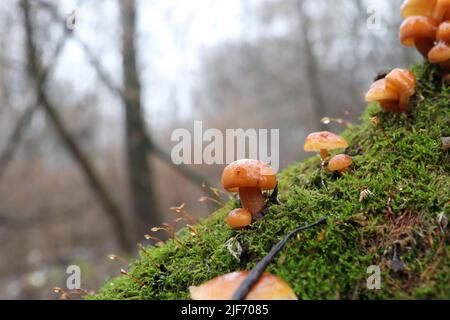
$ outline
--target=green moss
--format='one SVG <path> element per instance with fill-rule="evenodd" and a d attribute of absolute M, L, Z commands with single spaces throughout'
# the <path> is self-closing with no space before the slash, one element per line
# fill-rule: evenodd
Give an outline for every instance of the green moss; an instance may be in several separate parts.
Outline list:
<path fill-rule="evenodd" d="M 413 68 L 418 80 L 418 93 L 412 100 L 412 112 L 407 115 L 382 112 L 376 104 L 369 105 L 362 117 L 360 125 L 350 127 L 343 134 L 350 143 L 348 153 L 353 156 L 354 164 L 349 172 L 341 176 L 322 170 L 317 156 L 289 167 L 279 174 L 280 194 L 280 205 L 272 205 L 264 219 L 256 221 L 248 229 L 237 231 L 230 230 L 225 223 L 226 212 L 237 205 L 234 200 L 197 225 L 198 235 L 193 237 L 185 228 L 176 236 L 181 243 L 171 240 L 161 247 L 149 247 L 131 267 L 129 273 L 145 285 L 123 276 L 107 282 L 97 295 L 85 297 L 90 299 L 189 299 L 188 288 L 230 271 L 252 268 L 288 231 L 300 225 L 310 223 L 322 216 L 328 217 L 326 226 L 309 230 L 290 242 L 269 267 L 267 271 L 277 274 L 291 284 L 300 299 L 417 298 L 450 298 L 449 263 L 449 237 L 447 229 L 444 234 L 438 224 L 438 215 L 450 216 L 449 153 L 441 148 L 441 136 L 450 134 L 450 89 L 442 85 L 435 69 L 426 64 Z M 367 269 L 368 265 L 380 265 L 382 272 L 382 290 L 366 289 Z M 226 243 L 232 237 L 245 249 L 238 261 L 227 248 Z M 392 271 L 389 265 L 395 253 L 406 264 L 403 271 Z M 360 200 L 361 191 L 366 189 L 372 193 Z"/>

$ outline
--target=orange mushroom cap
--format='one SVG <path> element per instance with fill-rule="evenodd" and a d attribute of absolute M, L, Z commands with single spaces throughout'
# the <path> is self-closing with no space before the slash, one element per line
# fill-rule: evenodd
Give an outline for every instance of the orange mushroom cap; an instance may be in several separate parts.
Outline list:
<path fill-rule="evenodd" d="M 415 93 L 416 85 L 416 78 L 414 74 L 410 71 L 406 69 L 401 69 L 397 68 L 393 70 L 385 77 L 387 86 L 395 87 L 400 96 L 399 99 L 399 108 L 403 111 L 407 111 L 409 108 L 409 98 Z"/>
<path fill-rule="evenodd" d="M 416 47 L 422 55 L 426 57 L 427 53 L 431 48 L 435 39 L 438 24 L 433 18 L 424 16 L 411 16 L 405 19 L 400 27 L 399 37 L 402 44 L 406 46 L 416 46 Z"/>
<path fill-rule="evenodd" d="M 348 155 L 344 154 L 338 154 L 331 158 L 328 164 L 327 168 L 331 171 L 342 171 L 347 169 L 352 163 L 352 157 Z"/>
<path fill-rule="evenodd" d="M 274 189 L 276 185 L 276 175 L 272 168 L 267 164 L 258 160 L 248 159 L 242 159 L 230 163 L 224 170 L 222 176 L 222 184 L 225 189 L 230 192 L 237 192 L 239 188 L 243 187 L 250 188 L 259 188 L 263 190 L 267 190 Z"/>
<path fill-rule="evenodd" d="M 252 213 L 247 210 L 242 208 L 238 208 L 229 212 L 226 219 L 228 226 L 234 229 L 237 229 L 242 228 L 251 224 L 252 220 Z"/>
<path fill-rule="evenodd" d="M 428 58 L 429 62 L 434 64 L 439 63 L 441 67 L 447 70 L 450 70 L 450 21 L 445 21 L 440 24 L 437 30 L 436 34 L 436 38 L 438 41 L 432 49 L 428 53 Z"/>
<path fill-rule="evenodd" d="M 340 136 L 336 134 L 326 131 L 319 132 L 315 132 L 308 135 L 305 142 L 304 147 L 304 151 L 319 151 L 324 149 L 328 150 L 340 148 L 347 148 L 348 144 L 346 140 Z"/>
<path fill-rule="evenodd" d="M 450 0 L 437 0 L 436 4 L 433 11 L 433 18 L 439 22 L 450 19 Z"/>
<path fill-rule="evenodd" d="M 405 18 L 412 16 L 432 16 L 433 12 L 433 10 L 436 4 L 436 0 L 405 0 L 402 5 L 401 8 L 401 15 L 404 19 Z"/>
<path fill-rule="evenodd" d="M 404 112 L 408 111 L 409 105 L 409 98 L 414 94 L 416 86 L 416 78 L 411 71 L 404 69 L 394 69 L 383 79 L 378 80 L 373 83 L 366 94 L 365 99 L 368 102 L 379 102 L 383 108 L 389 111 L 400 112 Z"/>
<path fill-rule="evenodd" d="M 372 84 L 369 89 L 365 96 L 365 100 L 368 102 L 376 102 L 386 100 L 398 100 L 400 97 L 398 92 L 392 85 L 387 83 L 385 79 L 379 79 Z"/>
<path fill-rule="evenodd" d="M 406 69 L 402 69 L 396 68 L 387 74 L 385 78 L 387 85 L 396 88 L 400 95 L 405 94 L 409 97 L 415 93 L 416 82 L 416 78 L 414 74 L 410 71 Z"/>
<path fill-rule="evenodd" d="M 447 43 L 443 42 L 439 42 L 432 48 L 428 54 L 428 58 L 429 62 L 433 64 L 438 63 L 442 63 L 447 61 L 450 60 L 450 47 Z"/>
<path fill-rule="evenodd" d="M 436 40 L 440 41 L 449 42 L 450 42 L 450 21 L 446 21 L 444 22 L 443 22 L 438 26 L 436 34 Z"/>
<path fill-rule="evenodd" d="M 217 277 L 198 286 L 192 286 L 189 288 L 191 297 L 194 300 L 228 300 L 232 298 L 233 294 L 248 275 L 248 271 L 237 271 Z M 266 272 L 260 278 L 252 288 L 245 299 L 248 300 L 296 300 L 298 299 L 291 287 L 283 280 L 276 276 Z"/>

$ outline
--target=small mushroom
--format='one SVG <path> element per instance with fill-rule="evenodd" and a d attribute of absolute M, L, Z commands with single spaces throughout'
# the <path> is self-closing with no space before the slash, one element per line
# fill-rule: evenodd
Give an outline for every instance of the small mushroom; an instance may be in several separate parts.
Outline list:
<path fill-rule="evenodd" d="M 252 220 L 252 214 L 247 210 L 242 208 L 238 208 L 229 212 L 229 213 L 226 220 L 229 227 L 233 229 L 238 229 L 242 228 L 251 224 Z"/>
<path fill-rule="evenodd" d="M 431 17 L 425 16 L 410 16 L 404 20 L 400 27 L 400 31 L 399 35 L 401 43 L 406 46 L 410 47 L 415 46 L 420 53 L 426 58 L 427 58 L 428 53 L 434 45 L 435 38 L 438 25 L 438 22 Z"/>
<path fill-rule="evenodd" d="M 232 298 L 233 294 L 248 275 L 248 271 L 237 271 L 217 277 L 198 286 L 191 286 L 189 289 L 192 300 L 229 300 Z M 296 300 L 298 299 L 291 287 L 283 280 L 276 276 L 266 272 L 260 278 L 252 288 L 244 300 Z"/>
<path fill-rule="evenodd" d="M 385 79 L 388 86 L 390 85 L 398 90 L 399 96 L 399 106 L 400 110 L 404 111 L 408 111 L 409 107 L 409 98 L 415 93 L 416 87 L 416 78 L 412 72 L 406 69 L 402 69 L 396 68 L 386 75 Z"/>
<path fill-rule="evenodd" d="M 330 160 L 327 167 L 330 171 L 336 171 L 340 173 L 346 172 L 348 168 L 349 168 L 353 161 L 352 162 L 352 157 L 346 154 L 340 154 L 333 156 Z"/>
<path fill-rule="evenodd" d="M 222 176 L 222 184 L 225 189 L 230 192 L 239 192 L 240 199 L 243 207 L 246 209 L 254 216 L 261 212 L 265 205 L 265 199 L 262 194 L 262 190 L 273 190 L 276 186 L 276 175 L 272 168 L 267 164 L 258 160 L 248 159 L 242 159 L 230 163 L 224 170 Z"/>
<path fill-rule="evenodd" d="M 394 69 L 383 79 L 378 80 L 372 84 L 364 99 L 368 102 L 379 102 L 382 107 L 386 110 L 394 112 L 407 112 L 409 109 L 409 98 L 414 94 L 416 87 L 416 78 L 413 73 L 405 69 Z"/>
<path fill-rule="evenodd" d="M 436 34 L 436 38 L 437 42 L 435 46 L 429 51 L 428 55 L 428 59 L 430 63 L 435 64 L 439 64 L 443 70 L 450 71 L 450 21 L 446 21 L 441 23 L 438 28 Z"/>
<path fill-rule="evenodd" d="M 405 18 L 412 16 L 432 16 L 436 3 L 436 0 L 405 0 L 402 5 L 401 8 L 401 15 L 404 19 Z"/>
<path fill-rule="evenodd" d="M 346 140 L 340 136 L 330 132 L 326 131 L 319 132 L 315 132 L 308 135 L 305 142 L 304 146 L 304 150 L 309 152 L 313 151 L 320 152 L 320 156 L 323 162 L 329 155 L 329 150 L 341 148 L 347 148 L 348 144 Z"/>

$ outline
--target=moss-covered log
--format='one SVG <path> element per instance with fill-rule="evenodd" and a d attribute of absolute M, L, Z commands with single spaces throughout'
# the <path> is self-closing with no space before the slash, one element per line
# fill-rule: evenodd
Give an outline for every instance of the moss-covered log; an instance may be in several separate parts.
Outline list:
<path fill-rule="evenodd" d="M 91 299 L 182 299 L 189 298 L 188 288 L 225 273 L 237 270 L 250 269 L 288 232 L 298 226 L 312 222 L 323 216 L 328 217 L 326 225 L 307 231 L 289 243 L 267 270 L 281 277 L 291 284 L 300 299 L 419 298 L 450 298 L 449 235 L 445 222 L 450 213 L 449 151 L 442 148 L 441 137 L 450 135 L 450 88 L 443 85 L 437 70 L 425 63 L 412 69 L 418 79 L 417 94 L 411 99 L 411 111 L 408 115 L 382 112 L 377 104 L 369 105 L 362 117 L 361 124 L 349 127 L 342 135 L 351 143 L 347 153 L 353 156 L 354 163 L 349 171 L 342 175 L 333 174 L 321 168 L 319 156 L 294 164 L 279 174 L 280 204 L 270 206 L 269 213 L 246 229 L 238 231 L 230 230 L 225 223 L 226 213 L 238 204 L 231 200 L 225 207 L 197 225 L 198 235 L 192 236 L 186 228 L 177 235 L 179 242 L 171 240 L 161 247 L 148 247 L 131 267 L 129 273 L 140 281 L 124 276 L 108 281 L 97 295 L 85 297 Z M 381 290 L 370 290 L 366 288 L 367 268 L 371 265 L 381 266 Z M 230 239 L 243 248 L 238 260 L 225 245 Z"/>

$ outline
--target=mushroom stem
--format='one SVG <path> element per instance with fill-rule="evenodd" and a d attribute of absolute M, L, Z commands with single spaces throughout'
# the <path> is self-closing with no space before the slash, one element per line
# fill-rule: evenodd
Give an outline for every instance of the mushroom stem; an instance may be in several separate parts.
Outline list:
<path fill-rule="evenodd" d="M 433 40 L 428 38 L 415 38 L 414 41 L 415 46 L 417 49 L 425 58 L 426 60 L 428 57 L 428 52 L 430 51 L 434 44 L 433 45 Z"/>
<path fill-rule="evenodd" d="M 327 149 L 320 149 L 320 157 L 323 161 L 325 159 L 329 156 L 329 153 Z"/>
<path fill-rule="evenodd" d="M 242 207 L 246 209 L 251 212 L 253 216 L 254 216 L 261 212 L 265 205 L 265 200 L 263 196 L 260 188 L 245 187 L 241 187 L 239 190 L 239 194 L 242 205 Z"/>

